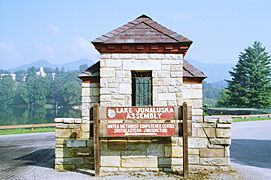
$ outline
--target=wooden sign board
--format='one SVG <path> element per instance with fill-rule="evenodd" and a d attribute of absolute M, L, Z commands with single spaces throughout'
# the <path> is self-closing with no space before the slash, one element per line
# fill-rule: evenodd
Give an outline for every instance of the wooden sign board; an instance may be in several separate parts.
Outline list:
<path fill-rule="evenodd" d="M 106 111 L 107 115 L 108 116 L 106 116 L 108 120 L 170 120 L 174 119 L 174 107 L 172 106 L 168 106 L 166 107 L 108 107 Z"/>
<path fill-rule="evenodd" d="M 134 136 L 165 136 L 163 137 L 170 136 L 174 136 L 176 131 L 175 130 L 176 127 L 174 123 L 108 123 L 110 124 L 106 124 L 107 133 L 106 136 L 109 137 L 115 137 Z"/>

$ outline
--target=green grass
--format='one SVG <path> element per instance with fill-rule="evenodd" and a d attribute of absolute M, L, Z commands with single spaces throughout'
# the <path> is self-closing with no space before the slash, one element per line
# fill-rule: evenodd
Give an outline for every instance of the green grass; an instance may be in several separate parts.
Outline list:
<path fill-rule="evenodd" d="M 255 121 L 270 120 L 271 120 L 271 118 L 233 118 L 233 122 L 242 122 Z"/>
<path fill-rule="evenodd" d="M 54 132 L 55 130 L 55 128 L 51 128 L 47 127 L 49 128 L 36 128 L 32 130 L 28 128 L 29 129 L 12 129 L 0 130 L 0 135 L 4 135 L 17 134 L 35 133 L 46 132 Z"/>

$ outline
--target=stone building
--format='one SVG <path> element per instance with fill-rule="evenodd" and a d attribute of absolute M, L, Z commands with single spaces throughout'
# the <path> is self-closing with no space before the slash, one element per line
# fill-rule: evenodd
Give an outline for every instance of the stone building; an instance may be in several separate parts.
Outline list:
<path fill-rule="evenodd" d="M 191 118 L 189 122 L 189 170 L 202 170 L 229 169 L 229 152 L 231 119 L 218 117 L 203 117 L 202 104 L 202 82 L 206 77 L 202 72 L 183 59 L 192 43 L 192 41 L 170 30 L 154 21 L 150 17 L 143 15 L 134 20 L 96 39 L 92 43 L 100 53 L 100 60 L 80 75 L 82 82 L 82 119 L 64 118 L 55 119 L 57 123 L 56 134 L 56 170 L 72 170 L 80 168 L 94 169 L 93 152 L 92 115 L 90 109 L 95 103 L 99 103 L 100 107 L 118 107 L 149 106 L 154 107 L 181 106 L 184 101 L 191 107 Z M 100 167 L 102 172 L 122 171 L 133 170 L 182 171 L 182 136 L 172 137 L 122 137 L 114 138 L 106 137 L 100 138 L 101 144 L 100 155 Z"/>

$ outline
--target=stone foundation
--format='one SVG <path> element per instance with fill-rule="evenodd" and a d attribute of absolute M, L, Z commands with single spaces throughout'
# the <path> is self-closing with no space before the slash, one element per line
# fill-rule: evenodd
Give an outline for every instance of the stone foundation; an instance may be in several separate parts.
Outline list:
<path fill-rule="evenodd" d="M 120 171 L 135 171 L 139 170 L 166 171 L 182 171 L 183 156 L 182 141 L 182 137 L 136 138 L 129 138 L 101 138 L 101 172 L 106 173 Z M 189 148 L 189 170 L 193 171 L 210 170 L 228 170 L 230 163 L 230 155 L 229 148 L 231 141 L 231 136 L 230 132 L 231 124 L 231 117 L 210 116 L 203 119 L 203 122 L 192 122 L 192 136 L 188 138 Z M 93 154 L 93 139 L 82 136 L 82 129 L 84 125 L 80 119 L 68 118 L 56 118 L 56 153 L 55 168 L 60 171 L 66 170 L 87 169 L 94 169 Z"/>
<path fill-rule="evenodd" d="M 84 124 L 82 122 L 81 118 L 55 118 L 56 126 L 56 137 L 55 160 L 55 169 L 59 171 L 71 170 L 82 169 L 94 169 L 93 152 L 93 138 L 85 137 Z"/>
<path fill-rule="evenodd" d="M 166 171 L 182 171 L 183 157 L 182 137 L 172 137 L 170 138 L 162 137 L 160 138 L 103 138 L 101 145 L 101 169 L 102 173 L 106 173 L 114 171 L 130 171 L 143 170 Z M 189 147 L 189 170 L 193 171 L 210 170 L 228 170 L 230 165 L 229 152 L 229 148 L 231 141 L 230 136 L 231 118 L 227 117 L 205 117 L 203 123 L 192 123 L 193 125 L 192 131 L 194 135 L 188 139 Z"/>

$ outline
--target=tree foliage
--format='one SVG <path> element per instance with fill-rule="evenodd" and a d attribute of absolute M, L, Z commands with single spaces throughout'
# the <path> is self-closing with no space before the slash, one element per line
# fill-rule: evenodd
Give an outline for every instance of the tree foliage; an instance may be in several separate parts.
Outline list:
<path fill-rule="evenodd" d="M 259 108 L 264 108 L 270 106 L 271 102 L 271 97 L 270 99 L 271 91 L 270 77 L 271 73 L 270 62 L 270 57 L 268 54 L 259 42 L 255 42 L 243 51 L 239 56 L 238 62 L 231 72 L 229 72 L 233 79 L 228 80 L 228 86 L 225 90 L 221 92 L 220 97 L 218 101 L 218 106 L 231 107 Z"/>
<path fill-rule="evenodd" d="M 60 71 L 58 68 L 54 69 L 50 68 L 44 68 L 46 73 L 46 77 L 39 76 L 35 73 L 39 70 L 36 68 L 32 67 L 25 71 L 20 70 L 16 71 L 16 82 L 9 76 L 4 76 L 0 78 L 0 104 L 7 106 L 12 104 L 19 105 L 26 105 L 30 108 L 34 108 L 38 106 L 43 106 L 46 104 L 51 104 L 55 106 L 66 106 L 79 105 L 81 102 L 81 82 L 79 78 L 78 79 L 79 70 L 73 71 L 66 71 L 62 68 Z M 85 68 L 85 66 L 81 66 L 80 68 Z"/>
<path fill-rule="evenodd" d="M 12 78 L 11 76 L 5 76 L 0 78 L 0 102 L 1 106 L 6 106 L 12 104 L 14 96 L 15 96 L 15 82 Z"/>

